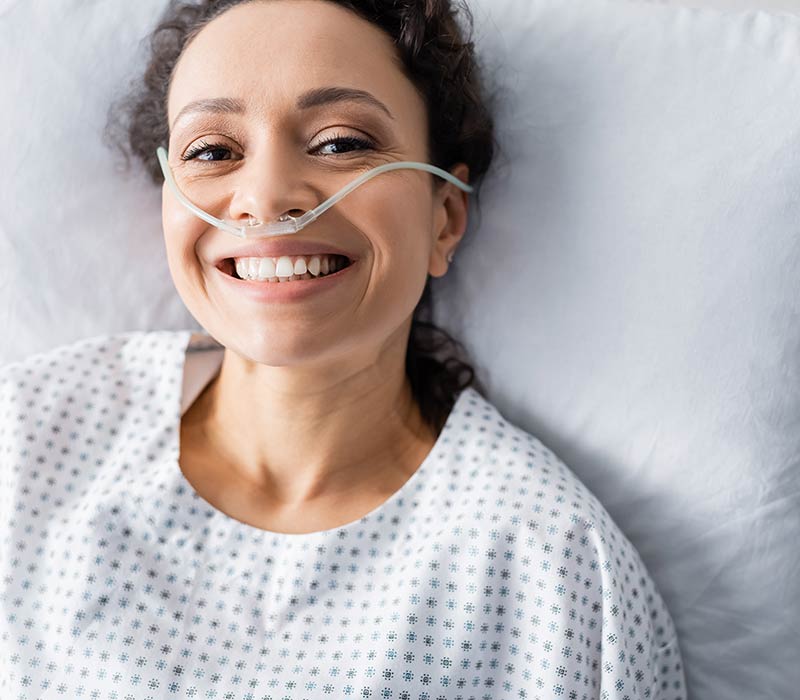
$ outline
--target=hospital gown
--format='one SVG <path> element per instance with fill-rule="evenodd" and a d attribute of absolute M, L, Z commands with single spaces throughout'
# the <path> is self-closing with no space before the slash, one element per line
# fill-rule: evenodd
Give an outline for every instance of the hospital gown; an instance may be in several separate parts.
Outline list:
<path fill-rule="evenodd" d="M 66 699 L 129 700 L 180 698 L 247 700 L 386 698 L 393 700 L 587 700 L 686 699 L 685 683 L 676 631 L 664 603 L 639 556 L 596 498 L 545 444 L 509 422 L 474 388 L 462 390 L 431 452 L 407 482 L 387 500 L 360 519 L 325 531 L 297 534 L 264 531 L 218 511 L 195 492 L 178 465 L 180 414 L 218 370 L 223 350 L 209 336 L 188 331 L 128 332 L 86 339 L 0 367 L 0 697 L 4 700 Z"/>

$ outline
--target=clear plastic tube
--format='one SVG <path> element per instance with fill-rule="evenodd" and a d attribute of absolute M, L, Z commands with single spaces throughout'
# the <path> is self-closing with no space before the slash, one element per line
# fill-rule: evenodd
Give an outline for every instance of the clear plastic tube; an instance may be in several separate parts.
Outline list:
<path fill-rule="evenodd" d="M 381 173 L 399 169 L 413 169 L 426 171 L 450 181 L 465 192 L 472 192 L 474 188 L 442 169 L 426 163 L 407 161 L 402 161 L 380 165 L 361 175 L 316 207 L 299 217 L 286 216 L 267 223 L 254 221 L 251 216 L 250 223 L 244 224 L 227 219 L 220 219 L 201 209 L 193 203 L 180 191 L 169 166 L 167 152 L 163 146 L 158 146 L 157 151 L 158 159 L 167 184 L 177 198 L 187 209 L 206 222 L 222 230 L 243 238 L 258 238 L 296 233 L 306 226 L 356 188 Z"/>

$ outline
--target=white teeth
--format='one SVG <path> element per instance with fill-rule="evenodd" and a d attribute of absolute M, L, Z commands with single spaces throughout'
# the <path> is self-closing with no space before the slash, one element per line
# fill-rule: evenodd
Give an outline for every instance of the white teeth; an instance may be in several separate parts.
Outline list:
<path fill-rule="evenodd" d="M 258 271 L 258 279 L 267 279 L 276 276 L 276 266 L 274 261 L 269 258 L 262 258 L 260 261 L 260 265 Z"/>
<path fill-rule="evenodd" d="M 299 279 L 309 279 L 333 273 L 341 269 L 346 265 L 345 261 L 330 255 L 315 255 L 310 257 L 297 256 L 292 263 L 291 256 L 282 256 L 278 258 L 240 258 L 234 259 L 236 273 L 241 279 L 262 281 L 283 282 Z"/>
<path fill-rule="evenodd" d="M 276 276 L 281 277 L 287 277 L 291 276 L 294 272 L 294 267 L 292 264 L 291 259 L 287 256 L 283 256 L 278 259 L 275 272 Z"/>

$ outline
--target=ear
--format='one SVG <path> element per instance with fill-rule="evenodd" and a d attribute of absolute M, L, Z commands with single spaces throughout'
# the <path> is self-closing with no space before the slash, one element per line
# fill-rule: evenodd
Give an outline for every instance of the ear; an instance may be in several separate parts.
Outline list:
<path fill-rule="evenodd" d="M 448 181 L 442 179 L 442 184 L 434 196 L 433 209 L 433 217 L 434 225 L 432 229 L 433 243 L 429 263 L 428 273 L 434 277 L 440 277 L 445 275 L 449 266 L 447 259 L 448 255 L 454 252 L 466 230 L 468 211 L 469 194 Z M 463 182 L 468 183 L 469 167 L 463 163 L 459 163 L 448 171 Z"/>

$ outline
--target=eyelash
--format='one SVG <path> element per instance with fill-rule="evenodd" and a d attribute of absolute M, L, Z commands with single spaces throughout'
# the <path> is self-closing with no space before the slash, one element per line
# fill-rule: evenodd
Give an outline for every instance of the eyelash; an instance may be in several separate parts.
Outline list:
<path fill-rule="evenodd" d="M 357 148 L 357 150 L 370 150 L 374 149 L 374 144 L 367 140 L 356 137 L 337 134 L 318 144 L 314 150 L 316 150 L 333 143 L 345 142 L 349 145 Z M 196 159 L 199 155 L 203 153 L 221 149 L 226 150 L 231 150 L 222 144 L 208 143 L 204 141 L 200 141 L 197 145 L 191 148 L 185 155 L 181 157 L 184 161 Z M 351 152 L 340 154 L 329 154 L 335 156 L 347 155 Z M 211 160 L 202 162 L 221 162 Z"/>

